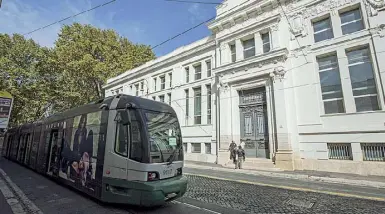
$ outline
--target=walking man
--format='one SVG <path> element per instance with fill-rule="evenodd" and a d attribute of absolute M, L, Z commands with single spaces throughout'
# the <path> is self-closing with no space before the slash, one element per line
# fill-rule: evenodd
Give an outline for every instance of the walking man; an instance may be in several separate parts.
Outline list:
<path fill-rule="evenodd" d="M 235 160 L 234 153 L 235 148 L 236 150 L 236 145 L 234 141 L 232 141 L 229 147 L 230 155 L 230 160 L 234 160 L 233 159 Z"/>
<path fill-rule="evenodd" d="M 238 146 L 238 148 L 236 152 L 237 154 L 236 169 L 242 169 L 242 164 L 245 160 L 245 152 L 242 147 L 243 146 Z"/>

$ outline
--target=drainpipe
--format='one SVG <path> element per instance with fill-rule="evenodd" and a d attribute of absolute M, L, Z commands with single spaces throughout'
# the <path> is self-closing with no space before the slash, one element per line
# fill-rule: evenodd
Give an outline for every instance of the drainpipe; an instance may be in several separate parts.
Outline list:
<path fill-rule="evenodd" d="M 371 37 L 370 35 L 372 45 L 373 47 L 374 56 L 375 58 L 377 63 L 376 64 L 377 70 L 379 77 L 379 81 L 382 92 L 383 99 L 385 99 L 384 96 L 385 96 L 384 92 L 385 94 L 383 83 L 381 76 L 381 72 L 380 70 L 378 58 L 376 53 L 377 53 L 374 41 L 373 34 L 370 30 L 369 30 Z M 373 29 L 372 28 L 369 17 L 370 17 L 369 10 L 371 9 L 366 9 L 367 20 L 369 29 L 371 29 Z"/>

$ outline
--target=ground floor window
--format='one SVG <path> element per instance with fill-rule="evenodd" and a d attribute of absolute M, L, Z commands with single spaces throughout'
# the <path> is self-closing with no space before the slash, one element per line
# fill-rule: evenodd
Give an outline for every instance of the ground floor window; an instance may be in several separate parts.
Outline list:
<path fill-rule="evenodd" d="M 191 143 L 191 152 L 194 153 L 201 153 L 201 143 Z"/>

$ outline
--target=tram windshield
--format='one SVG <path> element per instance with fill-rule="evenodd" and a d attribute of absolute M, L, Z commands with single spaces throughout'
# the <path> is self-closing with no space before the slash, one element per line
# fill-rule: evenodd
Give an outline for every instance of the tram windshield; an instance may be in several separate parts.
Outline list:
<path fill-rule="evenodd" d="M 150 111 L 146 111 L 145 114 L 146 123 L 148 128 L 150 145 L 150 163 L 160 163 L 183 160 L 183 154 L 182 145 L 181 132 L 178 120 L 176 116 L 169 113 L 158 112 Z"/>

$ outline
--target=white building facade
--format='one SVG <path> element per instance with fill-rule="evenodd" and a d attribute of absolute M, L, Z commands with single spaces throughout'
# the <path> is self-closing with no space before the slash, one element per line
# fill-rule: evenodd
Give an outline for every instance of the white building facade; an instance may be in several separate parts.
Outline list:
<path fill-rule="evenodd" d="M 229 163 L 228 145 L 233 140 L 245 149 L 248 161 L 267 160 L 282 169 L 314 170 L 351 173 L 370 175 L 385 175 L 385 105 L 384 101 L 385 61 L 385 0 L 328 0 L 324 1 L 304 0 L 279 1 L 255 0 L 226 0 L 217 9 L 217 18 L 208 25 L 213 34 L 209 37 L 180 48 L 169 54 L 109 80 L 105 86 L 106 96 L 122 93 L 140 96 L 167 102 L 177 111 L 181 125 L 187 160 L 224 163 Z"/>

